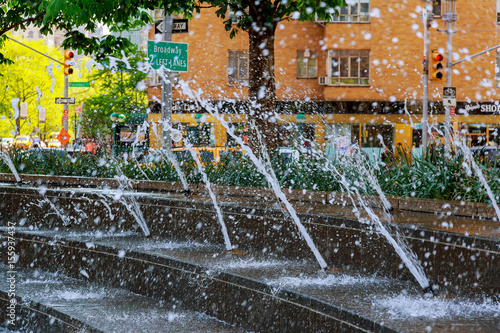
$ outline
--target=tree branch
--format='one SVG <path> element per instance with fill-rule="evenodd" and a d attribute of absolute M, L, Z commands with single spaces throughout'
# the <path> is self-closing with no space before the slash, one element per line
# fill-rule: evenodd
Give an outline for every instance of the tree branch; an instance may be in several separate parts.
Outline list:
<path fill-rule="evenodd" d="M 42 20 L 45 14 L 45 11 L 43 11 L 35 17 L 33 18 L 28 18 L 4 28 L 5 29 L 0 30 L 0 36 L 11 30 L 16 27 L 22 24 L 26 23 L 30 23 Z"/>

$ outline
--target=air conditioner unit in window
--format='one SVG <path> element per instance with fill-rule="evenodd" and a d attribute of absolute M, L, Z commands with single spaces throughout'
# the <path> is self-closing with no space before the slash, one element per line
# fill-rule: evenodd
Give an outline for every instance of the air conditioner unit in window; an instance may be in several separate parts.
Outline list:
<path fill-rule="evenodd" d="M 318 84 L 321 85 L 327 85 L 327 77 L 325 76 L 321 76 L 323 77 L 318 77 Z"/>

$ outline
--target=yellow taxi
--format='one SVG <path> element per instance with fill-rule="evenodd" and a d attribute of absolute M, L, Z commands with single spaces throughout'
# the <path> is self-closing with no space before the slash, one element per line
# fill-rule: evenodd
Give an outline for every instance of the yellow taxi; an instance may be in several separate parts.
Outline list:
<path fill-rule="evenodd" d="M 30 136 L 24 135 L 19 135 L 15 137 L 12 144 L 12 147 L 16 149 L 27 149 L 32 148 L 33 144 L 33 140 Z"/>

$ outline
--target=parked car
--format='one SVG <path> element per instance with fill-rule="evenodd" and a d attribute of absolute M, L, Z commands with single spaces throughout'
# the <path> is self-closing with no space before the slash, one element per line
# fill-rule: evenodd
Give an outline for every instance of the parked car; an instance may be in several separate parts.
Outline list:
<path fill-rule="evenodd" d="M 30 136 L 24 135 L 19 135 L 15 137 L 13 141 L 12 147 L 18 149 L 27 149 L 32 148 L 33 144 L 33 140 Z"/>
<path fill-rule="evenodd" d="M 470 150 L 473 155 L 481 164 L 486 165 L 491 165 L 495 166 L 500 167 L 500 148 L 495 146 L 484 146 L 482 147 L 471 147 Z"/>

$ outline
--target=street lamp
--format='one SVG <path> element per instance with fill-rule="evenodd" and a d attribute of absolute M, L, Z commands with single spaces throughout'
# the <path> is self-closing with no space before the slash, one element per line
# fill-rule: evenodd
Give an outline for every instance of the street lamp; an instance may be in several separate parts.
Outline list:
<path fill-rule="evenodd" d="M 110 119 L 114 122 L 121 122 L 121 123 L 125 121 L 126 117 L 124 114 L 117 113 L 113 113 L 110 115 Z"/>
<path fill-rule="evenodd" d="M 194 119 L 197 124 L 199 124 L 203 123 L 203 115 L 201 114 L 195 114 Z"/>

